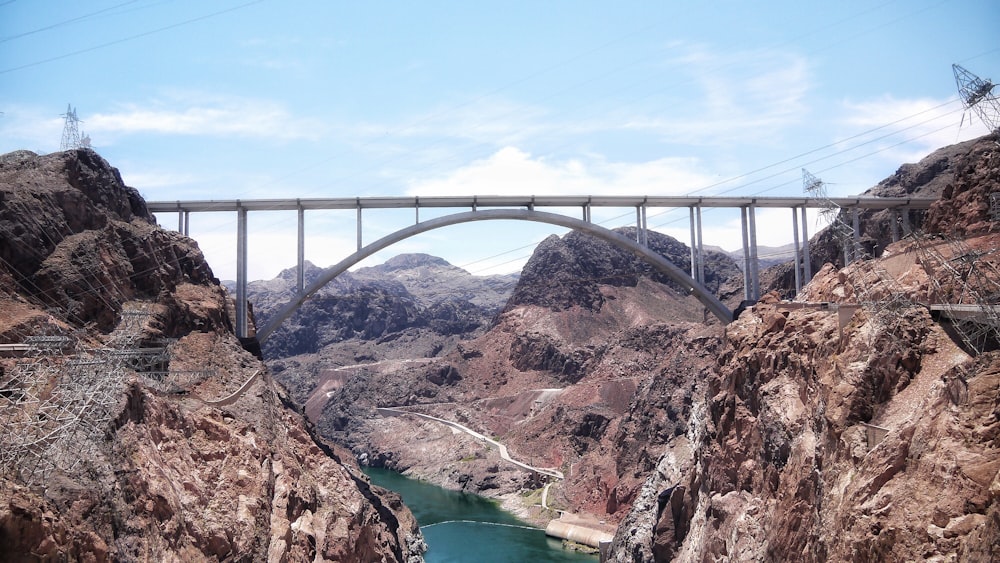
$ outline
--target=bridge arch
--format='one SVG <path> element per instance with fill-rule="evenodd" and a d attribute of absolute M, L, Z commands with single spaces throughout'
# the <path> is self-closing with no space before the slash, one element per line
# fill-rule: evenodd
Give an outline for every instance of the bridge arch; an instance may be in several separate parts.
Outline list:
<path fill-rule="evenodd" d="M 631 252 L 650 263 L 656 269 L 687 289 L 720 320 L 727 324 L 733 317 L 732 312 L 704 287 L 683 271 L 659 254 L 631 239 L 599 225 L 564 215 L 527 209 L 492 209 L 457 213 L 420 222 L 395 232 L 365 246 L 336 264 L 325 269 L 320 277 L 283 305 L 269 322 L 257 332 L 257 337 L 260 342 L 264 341 L 311 296 L 328 283 L 363 260 L 388 247 L 418 234 L 448 226 L 477 221 L 496 220 L 522 220 L 552 224 L 587 233 Z"/>

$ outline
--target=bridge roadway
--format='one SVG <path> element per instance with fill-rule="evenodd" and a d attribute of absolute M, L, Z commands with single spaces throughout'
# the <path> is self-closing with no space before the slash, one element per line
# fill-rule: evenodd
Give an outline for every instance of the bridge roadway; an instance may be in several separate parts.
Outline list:
<path fill-rule="evenodd" d="M 538 221 L 587 232 L 633 252 L 654 264 L 659 270 L 690 290 L 714 314 L 726 323 L 732 313 L 704 288 L 704 251 L 702 239 L 702 208 L 737 208 L 741 210 L 744 272 L 744 295 L 746 299 L 759 299 L 759 275 L 757 251 L 755 209 L 760 208 L 789 208 L 792 212 L 796 291 L 811 277 L 806 209 L 835 206 L 852 212 L 855 239 L 860 237 L 858 210 L 891 210 L 890 229 L 894 241 L 898 239 L 899 225 L 908 235 L 912 211 L 928 209 L 936 198 L 888 198 L 866 197 L 816 198 L 801 197 L 629 196 L 448 196 L 430 197 L 409 196 L 405 197 L 382 197 L 149 201 L 146 206 L 152 213 L 178 213 L 178 232 L 188 235 L 190 214 L 201 212 L 237 212 L 237 284 L 236 307 L 237 335 L 248 336 L 247 307 L 247 212 L 296 210 L 298 214 L 297 296 L 282 309 L 281 316 L 257 334 L 263 340 L 308 297 L 336 276 L 377 251 L 411 236 L 433 229 L 470 221 L 497 219 Z M 304 216 L 306 210 L 338 210 L 355 209 L 357 216 L 357 252 L 337 265 L 330 267 L 317 285 L 304 286 Z M 689 274 L 671 264 L 656 264 L 658 256 L 646 249 L 648 228 L 646 217 L 648 208 L 688 208 L 691 234 Z M 365 246 L 362 235 L 363 209 L 414 209 L 415 224 Z M 636 212 L 636 234 L 634 244 L 608 229 L 590 223 L 592 207 L 634 208 Z M 460 213 L 421 222 L 420 208 L 472 209 L 472 213 Z M 537 212 L 536 208 L 574 208 L 581 208 L 582 220 L 561 214 Z"/>

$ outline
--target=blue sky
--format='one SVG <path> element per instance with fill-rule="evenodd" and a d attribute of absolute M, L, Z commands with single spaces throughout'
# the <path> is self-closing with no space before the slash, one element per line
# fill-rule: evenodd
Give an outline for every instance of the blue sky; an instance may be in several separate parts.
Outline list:
<path fill-rule="evenodd" d="M 857 194 L 937 148 L 987 132 L 977 118 L 963 120 L 950 65 L 957 62 L 982 77 L 1000 80 L 1000 4 L 994 0 L 923 0 L 816 2 L 517 2 L 320 2 L 153 0 L 0 0 L 0 153 L 23 148 L 43 153 L 58 150 L 67 102 L 75 106 L 94 147 L 148 200 L 480 194 L 800 194 L 802 167 L 824 179 L 833 195 Z M 431 232 L 402 243 L 375 261 L 399 252 L 430 252 L 476 273 L 516 271 L 543 236 L 560 230 L 532 224 L 481 224 Z M 294 263 L 295 213 L 251 213 L 251 279 L 268 278 Z M 354 250 L 354 213 L 307 213 L 307 260 L 331 265 Z M 234 277 L 235 215 L 193 215 L 191 229 L 220 278 Z M 737 215 L 719 211 L 706 214 L 705 242 L 733 250 L 741 245 Z M 787 210 L 759 213 L 760 244 L 791 242 Z M 365 218 L 365 239 L 370 241 L 412 222 L 412 213 L 374 212 Z M 649 226 L 687 242 L 686 211 L 649 216 Z M 634 210 L 594 212 L 594 219 L 614 228 L 634 220 Z M 161 215 L 162 225 L 176 227 L 176 216 Z"/>

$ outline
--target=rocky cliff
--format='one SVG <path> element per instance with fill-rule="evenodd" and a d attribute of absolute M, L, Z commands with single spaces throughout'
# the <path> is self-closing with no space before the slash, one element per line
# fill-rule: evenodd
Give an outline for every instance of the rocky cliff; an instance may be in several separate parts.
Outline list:
<path fill-rule="evenodd" d="M 630 254 L 589 236 L 572 233 L 543 241 L 525 267 L 509 303 L 484 334 L 459 342 L 453 351 L 434 357 L 383 360 L 329 368 L 307 400 L 306 411 L 325 435 L 349 447 L 367 463 L 404 471 L 447 487 L 517 500 L 524 514 L 544 520 L 554 515 L 525 505 L 538 504 L 541 486 L 527 470 L 502 460 L 496 450 L 443 424 L 419 418 L 379 414 L 376 407 L 396 407 L 459 423 L 502 442 L 515 460 L 534 466 L 558 469 L 567 476 L 547 490 L 547 504 L 587 516 L 593 524 L 612 524 L 628 511 L 648 471 L 654 468 L 661 448 L 676 436 L 686 434 L 693 401 L 712 367 L 722 327 L 707 318 L 695 298 L 681 295 Z M 719 252 L 712 254 L 707 274 L 711 289 L 735 305 L 741 276 L 734 263 Z M 650 245 L 683 266 L 690 255 L 686 247 L 666 236 L 650 232 Z"/>
<path fill-rule="evenodd" d="M 232 303 L 191 239 L 158 228 L 136 191 L 123 185 L 119 173 L 91 150 L 79 150 L 40 156 L 24 151 L 0 156 L 0 321 L 0 471 L 0 560 L 172 561 L 267 560 L 420 561 L 422 539 L 410 513 L 394 495 L 370 486 L 349 454 L 317 437 L 258 359 L 244 350 L 232 333 Z"/>
<path fill-rule="evenodd" d="M 919 247 L 931 243 L 952 260 L 959 260 L 941 240 L 905 240 L 888 246 L 880 259 L 859 262 L 841 270 L 829 264 L 821 270 L 796 300 L 805 303 L 857 303 L 859 296 L 907 296 L 881 308 L 877 302 L 860 308 L 782 305 L 772 293 L 726 328 L 717 365 L 694 402 L 688 431 L 667 445 L 615 537 L 613 561 L 795 560 L 810 561 L 993 561 L 1000 558 L 1000 355 L 993 351 L 977 355 L 962 347 L 949 322 L 932 316 L 926 304 L 943 298 L 934 279 L 948 274 Z M 885 187 L 905 178 L 940 188 L 942 199 L 927 215 L 926 227 L 966 235 L 963 243 L 992 288 L 1000 288 L 997 251 L 1000 241 L 982 203 L 1000 189 L 997 151 L 989 138 L 944 149 L 880 184 Z"/>
<path fill-rule="evenodd" d="M 913 213 L 911 219 L 912 229 L 936 233 L 949 232 L 960 228 L 960 234 L 982 232 L 990 228 L 989 213 L 990 207 L 989 194 L 974 188 L 989 184 L 996 171 L 982 163 L 996 148 L 994 137 L 988 136 L 938 149 L 918 162 L 902 164 L 894 174 L 861 195 L 866 196 L 889 197 L 942 197 L 935 212 L 926 217 L 923 213 Z M 863 249 L 869 256 L 880 256 L 892 241 L 889 211 L 862 210 L 859 214 L 860 242 Z M 841 268 L 844 264 L 842 246 L 830 229 L 824 229 L 810 240 L 811 271 L 815 273 L 827 262 Z M 762 291 L 774 290 L 785 296 L 794 295 L 794 270 L 790 260 L 768 268 L 760 274 Z M 849 225 L 852 219 L 844 213 L 844 219 Z M 899 237 L 905 235 L 900 227 Z"/>
<path fill-rule="evenodd" d="M 439 258 L 423 254 L 403 254 L 380 265 L 345 273 L 321 289 L 273 333 L 264 345 L 264 352 L 273 371 L 302 404 L 329 367 L 385 360 L 432 357 L 454 349 L 458 342 L 481 334 L 507 300 L 517 280 L 517 275 L 475 276 Z M 247 291 L 258 321 L 264 324 L 277 309 L 294 295 L 296 270 L 288 269 L 272 280 L 251 282 Z M 304 275 L 307 285 L 318 277 L 322 270 L 307 262 Z"/>
<path fill-rule="evenodd" d="M 536 248 L 521 274 L 519 282 L 504 310 L 510 310 L 523 305 L 543 306 L 557 312 L 576 306 L 598 312 L 605 303 L 600 287 L 635 287 L 641 278 L 647 278 L 682 293 L 686 290 L 631 253 L 624 252 L 610 243 L 573 230 L 564 237 L 550 236 Z M 742 286 L 741 277 L 734 261 L 722 252 L 709 250 L 705 254 L 705 287 L 726 303 L 738 302 Z M 690 249 L 672 237 L 651 233 L 648 240 L 649 248 L 663 256 L 683 271 L 690 272 Z M 615 231 L 635 241 L 636 227 L 623 227 Z"/>

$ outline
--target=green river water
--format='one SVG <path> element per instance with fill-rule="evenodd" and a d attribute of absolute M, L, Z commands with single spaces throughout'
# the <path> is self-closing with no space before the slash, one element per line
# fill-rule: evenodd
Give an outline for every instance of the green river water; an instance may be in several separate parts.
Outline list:
<path fill-rule="evenodd" d="M 546 537 L 543 529 L 531 527 L 501 509 L 493 502 L 480 496 L 452 491 L 402 476 L 398 473 L 382 469 L 364 468 L 365 472 L 375 484 L 399 493 L 416 518 L 429 548 L 425 556 L 427 563 L 459 562 L 480 563 L 579 562 L 596 563 L 599 557 L 562 549 L 561 540 Z"/>

